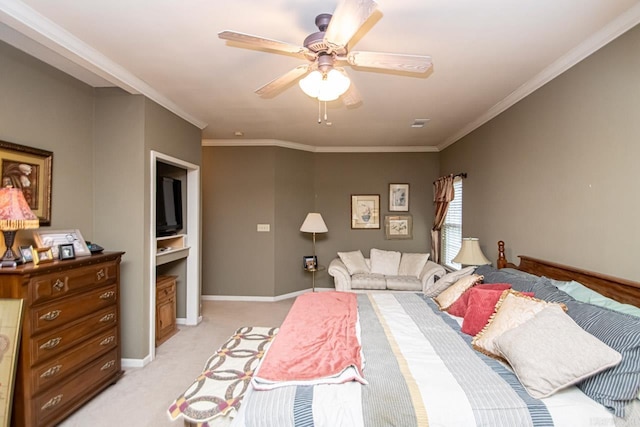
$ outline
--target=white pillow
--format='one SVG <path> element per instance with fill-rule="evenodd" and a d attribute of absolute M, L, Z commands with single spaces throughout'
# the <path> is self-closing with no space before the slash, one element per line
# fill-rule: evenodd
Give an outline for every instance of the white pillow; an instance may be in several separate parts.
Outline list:
<path fill-rule="evenodd" d="M 455 283 L 461 278 L 468 275 L 472 274 L 476 267 L 472 266 L 469 266 L 453 272 L 446 274 L 437 281 L 426 289 L 425 288 L 424 295 L 428 297 L 434 297 L 436 296 Z"/>
<path fill-rule="evenodd" d="M 397 276 L 398 274 L 401 257 L 401 253 L 397 251 L 388 251 L 376 249 L 371 249 L 370 254 L 371 268 L 371 272 L 391 276 Z"/>
<path fill-rule="evenodd" d="M 618 364 L 622 358 L 620 354 L 580 327 L 558 306 L 549 306 L 538 313 L 531 319 L 496 338 L 495 345 L 500 355 L 509 362 L 521 382 L 531 396 L 537 399 L 545 398 L 564 388 L 568 387 L 602 371 Z"/>
<path fill-rule="evenodd" d="M 422 253 L 402 253 L 398 273 L 398 275 L 403 276 L 413 276 L 419 278 L 421 272 L 428 260 L 430 254 Z"/>
<path fill-rule="evenodd" d="M 357 250 L 358 251 L 344 252 L 338 252 L 338 255 L 342 261 L 345 265 L 350 275 L 361 273 L 369 273 L 370 270 L 361 251 Z"/>

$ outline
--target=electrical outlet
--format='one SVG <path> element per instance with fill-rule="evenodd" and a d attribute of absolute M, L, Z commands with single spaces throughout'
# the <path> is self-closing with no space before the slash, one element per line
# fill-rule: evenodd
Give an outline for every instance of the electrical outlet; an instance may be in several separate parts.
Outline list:
<path fill-rule="evenodd" d="M 257 231 L 260 232 L 269 232 L 270 230 L 270 224 L 257 224 Z"/>

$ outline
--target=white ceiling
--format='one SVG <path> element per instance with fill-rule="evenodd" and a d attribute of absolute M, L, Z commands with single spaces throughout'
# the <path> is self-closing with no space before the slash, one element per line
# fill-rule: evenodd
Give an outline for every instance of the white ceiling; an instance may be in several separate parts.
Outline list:
<path fill-rule="evenodd" d="M 219 39 L 216 33 L 228 29 L 301 45 L 305 36 L 318 30 L 314 24 L 315 15 L 333 12 L 338 0 L 55 0 L 0 0 L 0 38 L 94 86 L 118 86 L 132 93 L 141 93 L 203 129 L 203 138 L 214 142 L 303 144 L 316 151 L 413 149 L 420 152 L 443 149 L 627 30 L 640 23 L 640 0 L 378 0 L 378 11 L 349 44 L 353 49 L 432 56 L 433 70 L 425 75 L 412 76 L 346 67 L 364 102 L 354 108 L 346 108 L 339 100 L 327 104 L 329 124 L 318 124 L 318 103 L 293 85 L 271 98 L 261 98 L 252 91 L 304 62 L 288 55 L 242 48 Z M 425 128 L 411 128 L 414 119 L 430 119 Z"/>

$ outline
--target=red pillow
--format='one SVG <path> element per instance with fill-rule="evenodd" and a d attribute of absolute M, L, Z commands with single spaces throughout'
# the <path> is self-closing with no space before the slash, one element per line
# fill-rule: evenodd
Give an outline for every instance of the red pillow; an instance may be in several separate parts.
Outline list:
<path fill-rule="evenodd" d="M 494 312 L 495 306 L 504 291 L 505 290 L 487 289 L 482 289 L 478 287 L 470 288 L 470 294 L 468 298 L 468 306 L 462 324 L 461 331 L 466 334 L 474 336 L 480 332 L 487 323 L 489 319 Z M 522 294 L 533 297 L 534 292 L 522 292 Z"/>
<path fill-rule="evenodd" d="M 511 289 L 511 284 L 505 283 L 497 283 L 493 284 L 481 284 L 470 288 L 461 295 L 446 311 L 450 314 L 454 316 L 461 317 L 465 317 L 466 312 L 468 307 L 468 303 L 471 290 L 475 288 L 483 289 L 505 291 L 503 290 Z"/>

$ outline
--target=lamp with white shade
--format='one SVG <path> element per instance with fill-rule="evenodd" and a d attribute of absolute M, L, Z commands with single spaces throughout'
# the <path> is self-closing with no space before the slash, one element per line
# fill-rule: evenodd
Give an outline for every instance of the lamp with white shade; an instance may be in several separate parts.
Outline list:
<path fill-rule="evenodd" d="M 18 262 L 20 258 L 12 249 L 15 237 L 17 231 L 23 229 L 34 229 L 39 227 L 39 219 L 30 208 L 25 198 L 21 189 L 10 187 L 0 188 L 0 229 L 3 233 L 6 250 L 1 260 L 2 266 L 14 266 Z"/>
<path fill-rule="evenodd" d="M 451 260 L 462 265 L 475 266 L 483 265 L 492 263 L 485 256 L 480 247 L 478 238 L 463 238 L 461 248 L 457 255 Z"/>
<path fill-rule="evenodd" d="M 308 233 L 312 233 L 313 237 L 313 253 L 314 261 L 316 258 L 316 233 L 325 233 L 329 231 L 320 213 L 308 213 L 300 229 L 300 231 Z M 312 288 L 315 293 L 315 273 L 317 266 L 312 271 Z"/>

